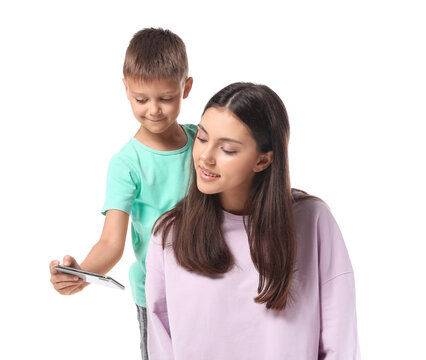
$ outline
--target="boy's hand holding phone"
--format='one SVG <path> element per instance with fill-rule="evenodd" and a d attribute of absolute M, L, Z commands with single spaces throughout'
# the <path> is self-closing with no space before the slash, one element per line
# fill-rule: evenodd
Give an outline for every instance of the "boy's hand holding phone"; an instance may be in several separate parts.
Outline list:
<path fill-rule="evenodd" d="M 50 270 L 51 276 L 50 280 L 52 284 L 56 291 L 63 295 L 71 295 L 76 293 L 84 289 L 88 284 L 78 277 L 77 276 L 65 274 L 55 269 L 55 266 L 60 265 L 59 260 L 54 260 L 50 262 Z M 63 259 L 63 266 L 74 267 L 72 268 L 81 269 L 79 265 L 76 261 L 72 256 L 66 255 Z"/>

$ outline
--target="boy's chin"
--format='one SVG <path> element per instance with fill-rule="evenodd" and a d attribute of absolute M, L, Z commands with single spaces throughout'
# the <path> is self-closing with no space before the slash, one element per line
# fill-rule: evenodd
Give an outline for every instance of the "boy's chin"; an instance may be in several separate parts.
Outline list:
<path fill-rule="evenodd" d="M 142 127 L 151 133 L 156 134 L 160 134 L 164 132 L 174 125 L 171 123 L 167 120 L 163 120 L 156 122 L 151 122 L 144 120 L 141 124 Z"/>

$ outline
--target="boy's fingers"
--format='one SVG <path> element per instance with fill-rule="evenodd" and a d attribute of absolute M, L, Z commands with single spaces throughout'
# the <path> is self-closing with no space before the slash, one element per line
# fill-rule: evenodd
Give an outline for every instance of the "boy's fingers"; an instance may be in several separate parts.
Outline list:
<path fill-rule="evenodd" d="M 63 261 L 63 265 L 66 266 L 71 267 L 72 261 L 75 259 L 69 255 L 65 255 L 67 256 L 64 256 Z"/>
<path fill-rule="evenodd" d="M 58 260 L 55 260 L 51 261 L 49 265 L 50 271 L 51 274 L 54 275 L 59 273 L 54 267 L 58 265 L 59 265 L 59 261 Z"/>
<path fill-rule="evenodd" d="M 67 274 L 61 273 L 56 274 L 58 275 L 53 275 L 51 276 L 51 280 L 52 284 L 60 283 L 65 282 L 76 283 L 80 278 L 74 275 Z"/>
<path fill-rule="evenodd" d="M 75 268 L 80 269 L 80 267 L 76 260 L 71 256 L 70 255 L 66 255 L 63 259 L 63 265 L 66 266 Z"/>
<path fill-rule="evenodd" d="M 82 281 L 74 282 L 67 282 L 67 281 L 55 283 L 54 286 L 55 289 L 59 291 L 72 290 L 75 288 L 77 288 L 81 285 L 83 281 L 81 280 Z"/>

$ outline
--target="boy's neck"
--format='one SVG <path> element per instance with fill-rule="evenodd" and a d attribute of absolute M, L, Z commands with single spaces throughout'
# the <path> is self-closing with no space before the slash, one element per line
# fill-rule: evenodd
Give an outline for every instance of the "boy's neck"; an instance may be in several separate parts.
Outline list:
<path fill-rule="evenodd" d="M 188 139 L 185 132 L 181 126 L 177 122 L 171 126 L 167 130 L 161 133 L 152 133 L 142 126 L 138 130 L 134 137 L 143 144 L 148 147 L 154 150 L 161 151 L 170 151 L 177 150 L 183 148 L 186 144 Z"/>

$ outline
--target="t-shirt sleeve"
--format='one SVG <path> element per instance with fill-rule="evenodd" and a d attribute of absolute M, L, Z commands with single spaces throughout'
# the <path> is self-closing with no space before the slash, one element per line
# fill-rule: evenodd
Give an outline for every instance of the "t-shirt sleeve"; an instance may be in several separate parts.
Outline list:
<path fill-rule="evenodd" d="M 125 158 L 117 154 L 111 160 L 108 170 L 105 201 L 101 212 L 105 215 L 107 211 L 113 209 L 120 210 L 129 214 L 131 213 L 132 206 L 135 199 L 140 190 L 140 182 L 136 172 Z"/>
<path fill-rule="evenodd" d="M 340 230 L 334 218 L 328 208 L 324 205 L 320 212 L 317 231 L 318 237 L 320 289 L 321 332 L 319 354 L 319 359 L 328 360 L 336 360 L 341 359 L 356 360 L 360 359 L 357 331 L 354 276 L 348 253 Z"/>
<path fill-rule="evenodd" d="M 161 233 L 155 236 L 152 236 L 149 245 L 146 261 L 146 267 L 147 271 L 146 284 L 147 315 L 148 323 L 148 350 L 150 360 L 169 360 L 173 359 L 172 343 L 168 316 L 168 312 L 166 298 L 166 294 L 164 258 L 164 253 L 162 247 L 162 240 Z"/>

